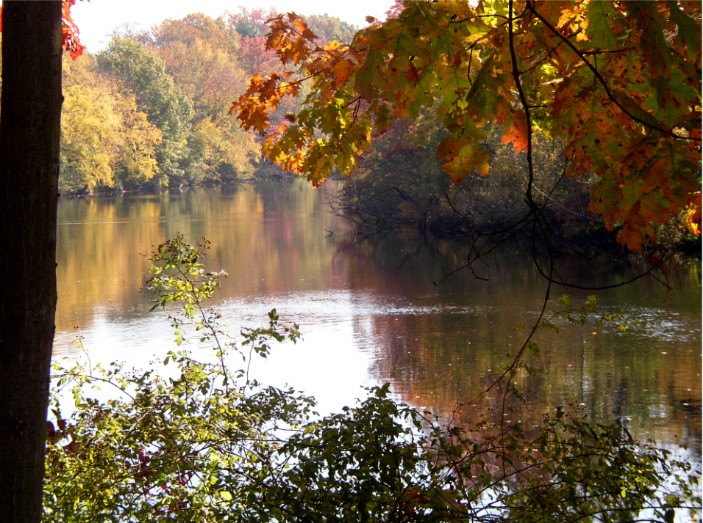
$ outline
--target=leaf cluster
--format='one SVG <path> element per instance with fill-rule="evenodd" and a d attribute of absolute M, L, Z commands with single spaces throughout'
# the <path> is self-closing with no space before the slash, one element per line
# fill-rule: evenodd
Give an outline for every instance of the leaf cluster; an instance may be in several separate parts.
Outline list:
<path fill-rule="evenodd" d="M 494 168 L 484 144 L 487 124 L 501 124 L 503 142 L 512 144 L 516 152 L 525 152 L 530 181 L 535 177 L 533 135 L 538 130 L 563 143 L 568 175 L 575 178 L 597 176 L 590 209 L 602 215 L 608 229 L 618 229 L 618 240 L 636 252 L 648 241 L 656 241 L 656 225 L 695 207 L 700 186 L 701 5 L 691 2 L 607 2 L 585 0 L 550 2 L 446 2 L 406 0 L 397 16 L 359 31 L 351 45 L 318 45 L 303 22 L 293 14 L 272 19 L 268 45 L 288 68 L 284 73 L 254 76 L 246 93 L 232 107 L 245 127 L 264 133 L 264 155 L 291 171 L 304 173 L 316 184 L 336 170 L 348 174 L 356 167 L 358 157 L 368 150 L 374 136 L 385 132 L 394 118 L 418 118 L 424 108 L 432 108 L 448 133 L 436 147 L 443 169 L 456 184 L 472 173 L 487 174 Z M 309 93 L 302 108 L 279 123 L 268 118 L 286 96 L 298 94 L 301 82 L 309 82 Z M 534 208 L 531 183 L 525 192 L 528 205 Z"/>

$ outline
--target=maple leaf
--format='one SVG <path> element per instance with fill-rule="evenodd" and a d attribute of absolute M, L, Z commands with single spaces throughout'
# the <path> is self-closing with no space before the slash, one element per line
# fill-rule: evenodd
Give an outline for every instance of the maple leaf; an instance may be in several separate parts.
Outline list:
<path fill-rule="evenodd" d="M 626 221 L 618 232 L 616 237 L 618 242 L 627 246 L 632 252 L 642 252 L 646 237 L 655 240 L 655 234 L 651 226 L 642 217 L 637 214 L 637 208 L 633 208 L 633 215 Z"/>
<path fill-rule="evenodd" d="M 504 125 L 504 132 L 500 140 L 504 144 L 512 143 L 515 153 L 519 153 L 527 151 L 528 143 L 528 130 L 526 117 L 523 111 L 516 111 L 514 115 L 505 105 L 501 105 L 498 114 L 498 122 Z"/>
<path fill-rule="evenodd" d="M 269 21 L 270 32 L 266 44 L 266 48 L 274 50 L 279 56 L 281 62 L 285 64 L 291 62 L 296 65 L 300 65 L 311 56 L 317 46 L 311 45 L 317 37 L 307 26 L 303 19 L 294 13 L 289 13 L 286 15 L 280 15 L 270 20 Z"/>
<path fill-rule="evenodd" d="M 596 1 L 590 3 L 587 8 L 589 21 L 586 31 L 589 40 L 594 47 L 607 49 L 616 47 L 617 43 L 614 33 L 609 29 L 618 16 L 618 14 L 611 2 Z"/>
<path fill-rule="evenodd" d="M 343 58 L 338 58 L 333 61 L 335 62 L 331 67 L 331 72 L 334 77 L 333 88 L 337 88 L 347 83 L 348 80 L 356 68 L 350 61 Z"/>
<path fill-rule="evenodd" d="M 472 143 L 466 143 L 453 136 L 450 136 L 441 141 L 438 147 L 437 155 L 439 159 L 444 161 L 442 166 L 443 170 L 449 174 L 453 183 L 458 184 L 469 174 L 473 171 L 477 171 L 482 175 L 487 175 L 489 171 L 489 154 L 478 142 Z"/>
<path fill-rule="evenodd" d="M 254 103 L 250 98 L 245 107 L 239 106 L 237 102 L 235 102 L 230 109 L 230 113 L 238 112 L 238 117 L 242 122 L 243 127 L 248 130 L 253 129 L 260 133 L 259 134 L 264 135 L 270 124 L 269 113 L 269 108 L 268 104 Z"/>
<path fill-rule="evenodd" d="M 663 29 L 663 21 L 659 12 L 661 6 L 656 2 L 627 2 L 628 7 L 637 28 L 641 31 L 639 43 L 643 52 L 641 56 L 649 66 L 651 74 L 654 79 L 667 76 L 671 62 L 671 54 L 667 51 L 668 45 L 666 41 Z M 668 9 L 668 5 L 663 7 Z"/>
<path fill-rule="evenodd" d="M 675 2 L 668 2 L 669 11 L 671 20 L 677 27 L 676 38 L 680 41 L 688 59 L 691 63 L 697 63 L 700 67 L 701 53 L 701 29 L 700 20 L 696 21 L 693 17 L 685 13 L 679 5 Z M 698 5 L 698 14 L 700 17 L 700 5 Z"/>

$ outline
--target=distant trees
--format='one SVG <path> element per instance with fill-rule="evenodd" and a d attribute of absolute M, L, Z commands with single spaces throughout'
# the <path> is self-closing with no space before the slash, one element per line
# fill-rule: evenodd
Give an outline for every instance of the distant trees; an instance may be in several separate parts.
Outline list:
<path fill-rule="evenodd" d="M 64 100 L 62 124 L 61 159 L 61 188 L 64 193 L 89 193 L 99 188 L 134 188 L 146 184 L 159 173 L 156 154 L 162 140 L 162 131 L 149 121 L 146 113 L 138 109 L 134 94 L 118 88 L 105 78 L 95 74 L 95 61 L 91 56 L 76 62 L 66 61 L 64 71 Z"/>
<path fill-rule="evenodd" d="M 150 45 L 164 62 L 167 71 L 193 104 L 192 128 L 188 143 L 189 154 L 188 165 L 191 180 L 224 181 L 253 175 L 255 164 L 251 160 L 258 157 L 258 148 L 255 137 L 240 128 L 234 119 L 227 115 L 228 102 L 244 89 L 246 76 L 241 67 L 240 46 L 240 35 L 222 19 L 213 19 L 201 14 L 192 14 L 181 20 L 168 20 L 153 30 Z M 263 55 L 264 49 L 260 46 L 258 53 Z"/>
<path fill-rule="evenodd" d="M 201 183 L 218 183 L 281 171 L 261 159 L 259 140 L 255 134 L 244 130 L 228 112 L 231 103 L 245 91 L 247 79 L 253 72 L 282 68 L 276 55 L 265 48 L 267 20 L 277 14 L 271 11 L 243 9 L 226 17 L 214 18 L 195 13 L 178 20 L 167 20 L 147 32 L 115 36 L 104 50 L 94 55 L 86 54 L 74 63 L 66 64 L 62 130 L 60 190 L 62 194 L 84 194 L 116 190 L 156 189 Z M 333 38 L 351 40 L 355 28 L 339 20 L 325 15 L 308 19 L 324 43 Z M 297 102 L 292 100 L 280 108 L 281 115 L 295 110 Z"/>
<path fill-rule="evenodd" d="M 523 155 L 516 154 L 512 146 L 501 141 L 502 126 L 487 126 L 484 145 L 489 152 L 493 168 L 490 176 L 469 176 L 459 184 L 452 184 L 435 153 L 439 144 L 447 134 L 446 130 L 428 109 L 415 120 L 406 119 L 395 122 L 384 134 L 376 139 L 369 152 L 361 157 L 354 174 L 338 193 L 335 204 L 338 211 L 354 221 L 368 234 L 383 230 L 416 227 L 437 237 L 454 237 L 503 230 L 520 221 L 524 214 L 524 194 L 530 180 Z M 545 219 L 559 236 L 571 242 L 579 239 L 593 241 L 593 232 L 603 233 L 603 219 L 588 210 L 590 189 L 596 178 L 576 180 L 564 176 L 563 144 L 536 132 L 534 139 L 536 173 L 531 180 L 535 200 L 541 206 Z M 611 239 L 610 235 L 598 234 L 603 239 Z"/>
<path fill-rule="evenodd" d="M 146 113 L 148 117 L 163 133 L 163 139 L 158 149 L 157 156 L 160 171 L 159 180 L 160 185 L 178 184 L 193 180 L 187 176 L 188 141 L 193 115 L 192 102 L 175 83 L 173 79 L 166 71 L 164 63 L 157 54 L 140 43 L 126 38 L 114 37 L 107 49 L 97 55 L 98 70 L 107 74 L 122 85 L 127 85 L 135 94 L 138 108 Z"/>

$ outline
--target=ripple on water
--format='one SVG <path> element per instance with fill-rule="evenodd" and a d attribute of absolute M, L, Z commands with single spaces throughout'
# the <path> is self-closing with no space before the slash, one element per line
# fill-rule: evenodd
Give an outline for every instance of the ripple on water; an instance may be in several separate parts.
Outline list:
<path fill-rule="evenodd" d="M 617 325 L 621 323 L 628 326 L 628 334 L 644 337 L 663 342 L 675 342 L 692 343 L 701 340 L 701 330 L 700 321 L 693 321 L 690 315 L 657 307 L 647 307 L 629 306 L 626 310 L 611 308 L 608 313 L 620 315 L 622 320 L 613 324 L 604 325 L 605 332 L 620 332 Z"/>

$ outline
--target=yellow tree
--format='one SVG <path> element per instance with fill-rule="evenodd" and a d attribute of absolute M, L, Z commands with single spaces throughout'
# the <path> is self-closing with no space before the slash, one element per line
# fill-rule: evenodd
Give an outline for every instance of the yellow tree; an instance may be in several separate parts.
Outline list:
<path fill-rule="evenodd" d="M 157 158 L 158 151 L 163 139 L 163 132 L 150 122 L 144 112 L 138 110 L 135 95 L 125 94 L 120 96 L 115 94 L 115 110 L 121 118 L 121 124 L 114 142 L 118 148 L 114 170 L 116 182 L 124 188 L 133 188 L 142 187 L 147 183 L 155 179 L 159 173 Z"/>
<path fill-rule="evenodd" d="M 64 100 L 62 116 L 61 155 L 61 173 L 59 185 L 62 192 L 82 192 L 91 193 L 95 190 L 116 187 L 131 187 L 148 182 L 158 173 L 156 158 L 157 150 L 162 138 L 162 132 L 148 121 L 146 114 L 137 109 L 135 95 L 126 91 L 122 92 L 112 83 L 96 74 L 94 60 L 87 56 L 73 62 L 66 62 L 64 69 Z"/>

